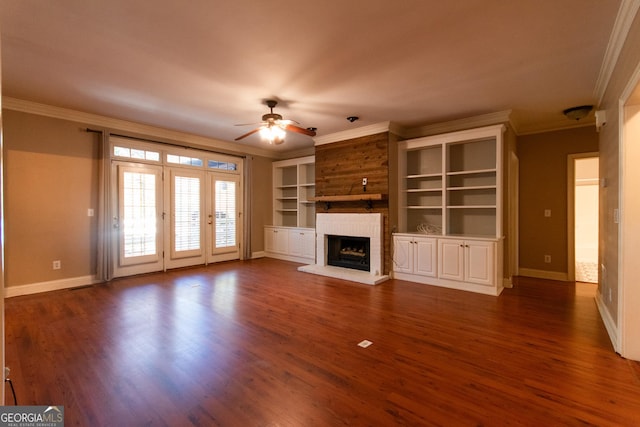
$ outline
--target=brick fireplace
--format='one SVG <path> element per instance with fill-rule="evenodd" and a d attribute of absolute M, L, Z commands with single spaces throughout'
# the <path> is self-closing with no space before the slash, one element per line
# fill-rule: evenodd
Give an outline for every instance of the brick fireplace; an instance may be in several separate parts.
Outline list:
<path fill-rule="evenodd" d="M 395 163 L 395 158 L 397 137 L 389 131 L 388 126 L 380 127 L 376 125 L 366 129 L 368 133 L 357 136 L 350 132 L 346 132 L 343 139 L 328 139 L 316 138 L 315 157 L 316 233 L 316 264 L 302 267 L 301 270 L 321 270 L 323 274 L 369 284 L 375 284 L 387 280 L 391 265 L 390 250 L 391 230 L 396 221 L 396 212 L 388 208 L 396 203 L 394 192 L 390 192 L 390 187 L 395 189 L 397 185 L 396 181 L 390 181 L 398 172 L 389 168 Z M 353 230 L 359 230 L 356 234 L 370 238 L 370 262 L 369 271 L 360 271 L 327 265 L 326 256 L 326 235 L 353 236 Z M 335 224 L 336 230 L 326 232 L 324 226 L 331 227 Z M 363 178 L 367 178 L 367 184 L 363 186 Z M 368 228 L 368 232 L 364 233 L 361 228 Z"/>
<path fill-rule="evenodd" d="M 316 263 L 300 267 L 300 271 L 373 285 L 383 282 L 389 279 L 388 275 L 383 274 L 384 269 L 383 248 L 384 243 L 383 234 L 383 218 L 381 213 L 317 213 L 316 218 Z M 369 239 L 369 271 L 365 271 L 347 267 L 328 265 L 328 259 L 329 248 L 328 241 L 330 236 L 342 236 Z"/>

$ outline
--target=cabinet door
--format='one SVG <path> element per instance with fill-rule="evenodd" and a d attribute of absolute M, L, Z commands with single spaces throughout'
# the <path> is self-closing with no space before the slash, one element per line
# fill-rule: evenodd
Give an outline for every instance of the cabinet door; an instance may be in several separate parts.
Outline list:
<path fill-rule="evenodd" d="M 288 254 L 295 256 L 301 256 L 303 247 L 301 238 L 303 233 L 302 231 L 296 229 L 288 230 L 287 236 L 288 242 Z"/>
<path fill-rule="evenodd" d="M 393 267 L 394 271 L 405 273 L 413 273 L 413 263 L 412 238 L 404 236 L 394 236 L 393 245 L 394 243 L 393 254 Z"/>
<path fill-rule="evenodd" d="M 274 231 L 274 252 L 285 254 L 287 254 L 289 250 L 289 230 L 282 228 L 283 229 L 275 228 Z"/>
<path fill-rule="evenodd" d="M 315 260 L 316 252 L 316 238 L 315 231 L 305 231 L 301 233 L 302 249 L 302 256 L 306 258 L 311 258 L 309 259 Z"/>
<path fill-rule="evenodd" d="M 465 266 L 465 281 L 486 285 L 494 285 L 495 243 L 491 242 L 473 241 L 465 241 L 465 248 L 466 261 Z"/>
<path fill-rule="evenodd" d="M 438 248 L 439 254 L 438 258 L 439 262 L 438 269 L 438 277 L 445 279 L 460 281 L 464 281 L 464 241 L 460 240 L 438 239 Z"/>
<path fill-rule="evenodd" d="M 414 254 L 414 273 L 425 276 L 436 277 L 437 255 L 437 250 L 436 239 L 420 238 L 415 238 L 413 244 L 412 243 Z"/>
<path fill-rule="evenodd" d="M 274 227 L 265 227 L 265 251 L 267 252 L 287 254 L 288 250 L 289 243 L 288 240 L 288 236 L 289 234 L 287 229 L 280 228 Z"/>
<path fill-rule="evenodd" d="M 274 252 L 275 250 L 275 233 L 273 228 L 269 227 L 265 227 L 265 251 L 268 252 Z"/>
<path fill-rule="evenodd" d="M 288 232 L 288 255 L 315 259 L 315 232 L 303 229 L 290 229 Z"/>

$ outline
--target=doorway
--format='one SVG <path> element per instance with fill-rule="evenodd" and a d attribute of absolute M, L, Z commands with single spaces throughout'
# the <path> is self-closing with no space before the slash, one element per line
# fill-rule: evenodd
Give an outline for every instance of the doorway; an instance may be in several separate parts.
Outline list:
<path fill-rule="evenodd" d="M 593 283 L 598 283 L 598 222 L 599 214 L 598 210 L 599 196 L 599 157 L 588 157 L 575 159 L 574 201 L 575 255 L 575 281 Z"/>
<path fill-rule="evenodd" d="M 160 146 L 115 138 L 111 140 L 111 210 L 107 216 L 112 221 L 110 270 L 113 278 L 236 259 L 242 259 L 240 243 L 243 239 L 242 212 L 243 207 L 242 178 L 243 163 L 241 159 L 208 152 Z"/>
<path fill-rule="evenodd" d="M 568 155 L 568 281 L 592 283 L 598 283 L 598 250 L 599 184 L 599 160 L 598 153 L 581 153 Z"/>

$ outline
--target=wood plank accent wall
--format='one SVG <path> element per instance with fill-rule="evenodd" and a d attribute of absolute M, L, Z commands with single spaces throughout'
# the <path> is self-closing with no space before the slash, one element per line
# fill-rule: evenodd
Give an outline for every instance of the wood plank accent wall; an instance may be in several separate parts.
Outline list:
<path fill-rule="evenodd" d="M 316 146 L 315 151 L 315 164 L 316 176 L 315 180 L 316 196 L 337 196 L 363 194 L 362 179 L 366 177 L 368 181 L 366 193 L 389 195 L 389 132 L 382 133 L 333 143 Z M 388 274 L 391 266 L 391 241 L 388 197 L 383 200 L 373 201 L 370 209 L 366 203 L 361 201 L 353 202 L 332 202 L 328 210 L 324 202 L 316 202 L 316 213 L 381 213 L 383 217 L 384 249 L 384 274 Z"/>

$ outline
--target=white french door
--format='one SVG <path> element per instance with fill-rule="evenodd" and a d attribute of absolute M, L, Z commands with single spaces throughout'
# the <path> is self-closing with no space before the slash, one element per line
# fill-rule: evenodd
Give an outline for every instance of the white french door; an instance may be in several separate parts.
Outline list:
<path fill-rule="evenodd" d="M 111 172 L 111 202 L 110 215 L 113 219 L 113 233 L 110 237 L 112 278 L 241 258 L 242 224 L 242 161 L 233 157 L 191 150 L 171 149 L 170 153 L 154 145 L 113 138 Z"/>
<path fill-rule="evenodd" d="M 117 181 L 116 204 L 117 208 L 113 216 L 113 228 L 116 236 L 114 243 L 114 277 L 158 271 L 163 269 L 162 189 L 162 168 L 157 166 L 131 163 L 121 163 L 115 165 L 115 177 Z"/>
<path fill-rule="evenodd" d="M 166 174 L 169 178 L 165 188 L 165 194 L 168 194 L 168 205 L 165 210 L 168 215 L 168 221 L 164 220 L 168 226 L 166 243 L 168 246 L 165 250 L 165 268 L 173 268 L 204 264 L 205 260 L 204 207 L 205 196 L 204 187 L 204 172 L 200 171 L 176 168 L 168 168 Z"/>
<path fill-rule="evenodd" d="M 240 258 L 241 214 L 240 176 L 231 174 L 208 172 L 207 177 L 208 186 L 207 191 L 208 196 L 207 205 L 208 216 L 207 221 L 207 262 L 216 262 Z"/>

